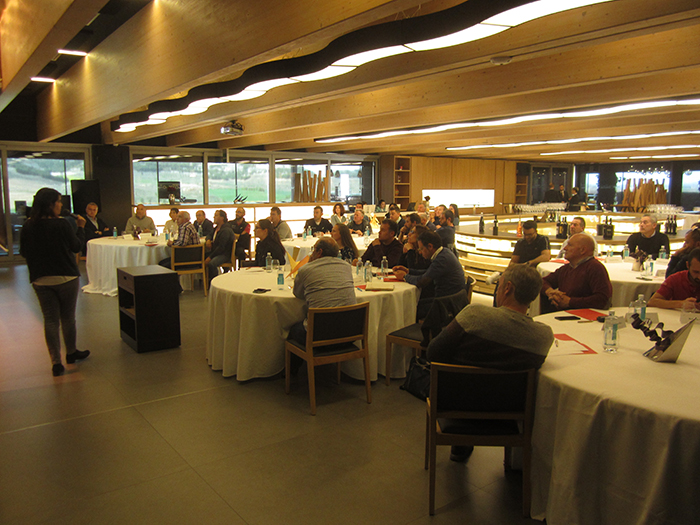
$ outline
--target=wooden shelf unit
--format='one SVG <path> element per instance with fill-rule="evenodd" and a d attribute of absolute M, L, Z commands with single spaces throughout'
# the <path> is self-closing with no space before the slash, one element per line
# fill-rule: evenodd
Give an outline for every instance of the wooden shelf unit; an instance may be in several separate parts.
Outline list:
<path fill-rule="evenodd" d="M 403 156 L 394 156 L 393 173 L 393 181 L 394 185 L 393 200 L 399 205 L 402 210 L 407 210 L 410 200 L 411 170 L 411 158 Z"/>

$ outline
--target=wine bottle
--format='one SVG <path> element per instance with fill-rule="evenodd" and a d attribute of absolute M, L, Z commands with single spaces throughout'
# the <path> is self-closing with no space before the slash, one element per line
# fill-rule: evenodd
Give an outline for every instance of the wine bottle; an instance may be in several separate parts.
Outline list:
<path fill-rule="evenodd" d="M 498 219 L 496 214 L 494 217 L 492 232 L 493 237 L 494 236 L 497 236 L 499 232 L 498 227 Z"/>
<path fill-rule="evenodd" d="M 483 213 L 481 213 L 479 224 L 479 232 L 480 234 L 484 234 L 485 230 L 485 224 L 484 220 Z"/>

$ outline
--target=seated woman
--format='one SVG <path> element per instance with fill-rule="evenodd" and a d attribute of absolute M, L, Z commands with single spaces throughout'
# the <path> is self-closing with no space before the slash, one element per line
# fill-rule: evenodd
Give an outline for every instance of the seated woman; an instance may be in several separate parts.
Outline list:
<path fill-rule="evenodd" d="M 379 202 L 375 207 L 375 213 L 387 213 L 387 209 L 385 200 L 381 199 Z"/>
<path fill-rule="evenodd" d="M 268 253 L 282 265 L 286 264 L 285 249 L 281 243 L 280 239 L 271 222 L 267 219 L 261 219 L 257 224 L 255 230 L 255 235 L 260 239 L 256 245 L 255 258 L 255 266 L 265 267 L 266 258 Z"/>
<path fill-rule="evenodd" d="M 331 236 L 336 242 L 340 250 L 341 259 L 351 262 L 359 257 L 359 254 L 351 234 L 350 230 L 346 224 L 336 224 L 331 231 Z"/>
<path fill-rule="evenodd" d="M 365 216 L 363 211 L 359 208 L 354 211 L 353 220 L 346 224 L 353 234 L 356 234 L 361 236 L 364 235 L 366 230 L 368 230 L 370 235 L 372 234 L 372 230 L 369 221 Z"/>
<path fill-rule="evenodd" d="M 342 203 L 336 203 L 333 208 L 333 213 L 330 219 L 332 226 L 334 226 L 337 224 L 345 224 L 349 221 L 345 215 L 345 209 Z"/>
<path fill-rule="evenodd" d="M 449 209 L 454 214 L 453 225 L 458 227 L 459 223 L 459 214 L 460 214 L 458 206 L 455 204 L 451 204 L 449 205 Z"/>

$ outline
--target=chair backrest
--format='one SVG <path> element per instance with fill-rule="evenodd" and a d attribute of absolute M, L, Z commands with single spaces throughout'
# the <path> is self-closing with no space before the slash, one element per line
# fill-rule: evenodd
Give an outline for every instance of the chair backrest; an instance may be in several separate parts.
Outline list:
<path fill-rule="evenodd" d="M 350 342 L 363 339 L 363 347 L 366 343 L 368 330 L 368 322 L 369 302 L 365 302 L 348 306 L 328 308 L 310 308 L 308 312 L 307 333 L 307 346 L 324 346 L 333 344 Z"/>
<path fill-rule="evenodd" d="M 430 339 L 436 337 L 441 331 L 446 326 L 452 321 L 459 312 L 469 304 L 469 294 L 466 289 L 462 289 L 458 293 L 447 296 L 439 297 L 434 299 L 431 307 L 422 323 L 421 330 L 424 336 L 423 346 L 427 346 Z"/>
<path fill-rule="evenodd" d="M 234 239 L 232 245 L 231 252 L 231 256 L 230 260 L 233 264 L 236 259 L 236 248 L 238 240 L 240 236 L 239 234 L 234 233 Z"/>
<path fill-rule="evenodd" d="M 203 265 L 205 258 L 205 245 L 200 243 L 186 246 L 177 246 L 173 245 L 171 253 L 171 269 L 175 271 L 183 267 L 192 267 L 195 265 Z"/>
<path fill-rule="evenodd" d="M 430 388 L 431 412 L 435 410 L 435 417 L 478 419 L 510 419 L 521 420 L 529 425 L 533 417 L 536 375 L 536 369 L 509 371 L 433 362 L 431 366 L 431 384 Z"/>

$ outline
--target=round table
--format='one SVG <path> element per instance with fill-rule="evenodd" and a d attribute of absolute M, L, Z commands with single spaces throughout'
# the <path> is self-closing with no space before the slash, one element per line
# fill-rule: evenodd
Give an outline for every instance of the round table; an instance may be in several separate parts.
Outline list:
<path fill-rule="evenodd" d="M 318 239 L 317 237 L 311 236 L 305 240 L 299 236 L 292 239 L 283 240 L 282 243 L 287 253 L 298 262 L 311 253 L 312 250 Z M 358 256 L 362 256 L 365 252 L 367 248 L 364 244 L 364 238 L 354 235 L 352 236 L 358 251 Z M 377 238 L 376 234 L 375 235 L 370 236 L 370 242 Z M 298 247 L 298 251 L 296 257 L 293 256 Z"/>
<path fill-rule="evenodd" d="M 620 257 L 614 257 L 610 259 L 599 259 L 606 267 L 613 288 L 612 307 L 627 307 L 629 303 L 637 299 L 639 294 L 643 294 L 647 302 L 664 281 L 664 276 L 646 278 L 650 280 L 638 279 L 642 276 L 642 272 L 632 270 L 633 259 L 629 258 L 623 261 Z M 543 277 L 555 271 L 565 263 L 559 260 L 541 263 L 537 266 L 538 270 Z M 539 298 L 530 305 L 530 316 L 539 315 L 540 311 Z M 668 260 L 655 261 L 655 273 L 659 270 L 665 271 L 668 264 Z"/>
<path fill-rule="evenodd" d="M 213 370 L 221 370 L 224 376 L 235 376 L 240 381 L 273 376 L 284 369 L 284 342 L 292 325 L 304 319 L 306 302 L 293 296 L 291 289 L 293 281 L 287 278 L 284 290 L 278 290 L 276 283 L 276 274 L 266 272 L 261 268 L 247 268 L 242 270 L 221 275 L 213 279 L 210 290 L 208 304 L 207 359 Z M 385 374 L 385 341 L 387 333 L 415 322 L 415 318 L 419 291 L 415 286 L 401 282 L 394 282 L 394 291 L 372 292 L 356 290 L 357 302 L 370 302 L 369 342 L 370 376 L 373 381 L 377 379 L 377 373 Z M 392 360 L 392 376 L 404 377 L 412 352 L 397 351 Z M 361 359 L 342 363 L 342 370 L 353 378 L 362 379 L 364 375 Z M 271 290 L 262 294 L 253 294 L 258 287 Z"/>
<path fill-rule="evenodd" d="M 116 296 L 118 291 L 116 269 L 120 267 L 143 266 L 156 264 L 161 260 L 170 256 L 170 251 L 165 242 L 164 236 L 160 235 L 156 246 L 146 246 L 147 239 L 138 240 L 130 239 L 108 237 L 101 239 L 93 239 L 88 242 L 86 265 L 89 283 L 82 288 L 84 293 L 98 293 L 111 296 Z"/>
<path fill-rule="evenodd" d="M 566 334 L 595 350 L 597 354 L 557 355 L 554 346 L 539 373 L 533 436 L 532 489 L 532 516 L 553 525 L 568 524 L 696 523 L 700 512 L 700 463 L 697 458 L 700 447 L 700 347 L 698 340 L 698 326 L 694 326 L 676 363 L 656 363 L 641 355 L 654 345 L 640 332 L 629 325 L 620 331 L 620 347 L 617 354 L 603 354 L 601 324 L 554 320 L 556 313 L 539 316 L 535 319 L 551 326 L 555 334 Z M 680 312 L 673 310 L 648 309 L 658 314 L 666 329 L 676 330 L 681 327 Z M 627 309 L 620 308 L 617 313 L 623 315 Z"/>

